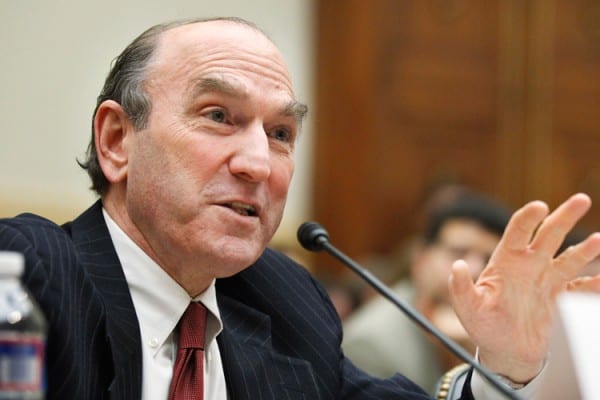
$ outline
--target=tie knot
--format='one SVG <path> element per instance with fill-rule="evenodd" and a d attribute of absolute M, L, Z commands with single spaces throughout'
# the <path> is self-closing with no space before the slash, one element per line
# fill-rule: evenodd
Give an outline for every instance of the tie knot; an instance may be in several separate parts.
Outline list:
<path fill-rule="evenodd" d="M 202 303 L 191 302 L 180 320 L 180 330 L 179 349 L 190 348 L 204 349 L 205 341 L 205 333 L 207 314 L 207 309 Z"/>

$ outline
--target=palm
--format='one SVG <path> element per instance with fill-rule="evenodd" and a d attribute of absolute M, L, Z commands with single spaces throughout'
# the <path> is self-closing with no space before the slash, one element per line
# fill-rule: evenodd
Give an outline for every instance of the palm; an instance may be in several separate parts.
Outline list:
<path fill-rule="evenodd" d="M 478 344 L 481 361 L 490 369 L 500 374 L 508 376 L 517 381 L 529 379 L 537 373 L 547 351 L 555 297 L 579 271 L 584 265 L 600 253 L 600 235 L 594 235 L 555 258 L 554 255 L 568 233 L 589 208 L 590 200 L 586 195 L 574 195 L 548 216 L 546 204 L 539 202 L 529 203 L 514 214 L 490 262 L 475 284 L 472 283 L 465 265 L 460 262 L 455 263 L 451 286 L 456 311 L 474 343 Z"/>

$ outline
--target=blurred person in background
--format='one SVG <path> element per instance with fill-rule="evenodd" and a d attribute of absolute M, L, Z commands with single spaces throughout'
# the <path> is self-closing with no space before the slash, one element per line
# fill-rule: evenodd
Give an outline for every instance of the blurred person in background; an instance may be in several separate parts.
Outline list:
<path fill-rule="evenodd" d="M 400 298 L 409 303 L 442 331 L 470 351 L 474 350 L 465 331 L 453 310 L 449 297 L 448 280 L 453 262 L 459 258 L 468 262 L 474 280 L 483 269 L 500 239 L 510 216 L 509 209 L 493 199 L 464 188 L 452 187 L 449 191 L 444 188 L 435 192 L 426 205 L 423 232 L 408 244 L 409 258 L 408 277 L 395 283 L 392 288 Z M 442 373 L 459 362 L 455 356 L 441 346 L 435 338 L 423 335 L 423 330 L 407 317 L 385 298 L 376 296 L 347 318 L 344 324 L 343 350 L 358 366 L 379 377 L 387 377 L 399 371 L 431 391 Z"/>

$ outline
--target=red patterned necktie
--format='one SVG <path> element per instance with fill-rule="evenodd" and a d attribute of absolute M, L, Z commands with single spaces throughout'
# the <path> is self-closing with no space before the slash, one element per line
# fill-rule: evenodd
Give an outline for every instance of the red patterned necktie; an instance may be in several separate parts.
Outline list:
<path fill-rule="evenodd" d="M 180 329 L 179 345 L 174 367 L 172 380 L 168 400 L 203 400 L 203 369 L 204 349 L 207 309 L 201 303 L 191 302 L 185 312 L 179 323 Z"/>

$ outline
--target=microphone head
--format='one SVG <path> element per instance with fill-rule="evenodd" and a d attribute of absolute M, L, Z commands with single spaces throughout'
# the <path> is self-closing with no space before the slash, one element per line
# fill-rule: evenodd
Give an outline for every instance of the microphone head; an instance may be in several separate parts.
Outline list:
<path fill-rule="evenodd" d="M 310 251 L 320 251 L 323 249 L 323 245 L 329 240 L 329 234 L 319 223 L 315 222 L 304 222 L 298 229 L 297 234 L 297 238 L 300 244 L 306 249 Z"/>

